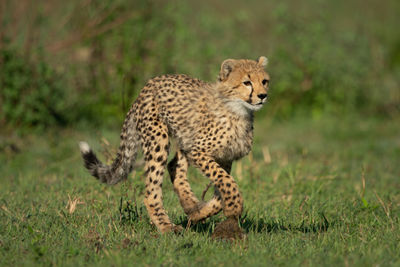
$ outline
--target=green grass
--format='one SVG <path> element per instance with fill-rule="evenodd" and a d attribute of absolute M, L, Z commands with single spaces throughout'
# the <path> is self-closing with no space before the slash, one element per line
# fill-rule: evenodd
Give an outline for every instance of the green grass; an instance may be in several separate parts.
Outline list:
<path fill-rule="evenodd" d="M 324 116 L 317 120 L 294 118 L 288 121 L 273 121 L 263 118 L 269 115 L 258 114 L 255 126 L 256 132 L 253 153 L 234 165 L 232 173 L 236 177 L 245 200 L 245 215 L 240 222 L 248 235 L 244 241 L 233 243 L 214 241 L 209 236 L 216 224 L 223 219 L 221 215 L 208 219 L 206 223 L 190 227 L 181 235 L 168 234 L 160 235 L 150 223 L 143 204 L 143 171 L 140 166 L 128 181 L 112 187 L 100 184 L 83 169 L 77 145 L 78 140 L 88 140 L 100 154 L 107 149 L 101 148 L 101 137 L 105 137 L 111 143 L 110 147 L 117 147 L 119 130 L 95 129 L 53 130 L 41 136 L 2 136 L 0 140 L 0 266 L 40 265 L 91 265 L 112 266 L 133 265 L 213 265 L 279 265 L 400 266 L 400 231 L 399 227 L 400 207 L 400 140 L 398 119 L 384 120 L 360 117 L 352 118 L 335 118 Z M 166 175 L 164 186 L 164 202 L 170 216 L 175 223 L 187 226 L 187 221 Z M 200 195 L 208 181 L 191 168 L 190 179 L 195 192 Z M 73 211 L 69 208 L 74 201 L 78 203 Z"/>

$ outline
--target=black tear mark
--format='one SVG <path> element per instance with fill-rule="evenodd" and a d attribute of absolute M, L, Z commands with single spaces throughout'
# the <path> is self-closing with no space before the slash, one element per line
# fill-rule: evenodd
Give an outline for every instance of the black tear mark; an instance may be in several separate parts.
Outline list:
<path fill-rule="evenodd" d="M 251 85 L 251 92 L 249 96 L 249 98 L 247 102 L 250 104 L 251 104 L 251 101 L 254 90 L 253 85 Z"/>
<path fill-rule="evenodd" d="M 247 102 L 250 104 L 251 104 L 251 100 L 254 90 L 252 82 L 251 84 L 251 92 L 249 96 L 249 98 Z M 248 74 L 248 78 L 251 80 L 250 74 Z"/>

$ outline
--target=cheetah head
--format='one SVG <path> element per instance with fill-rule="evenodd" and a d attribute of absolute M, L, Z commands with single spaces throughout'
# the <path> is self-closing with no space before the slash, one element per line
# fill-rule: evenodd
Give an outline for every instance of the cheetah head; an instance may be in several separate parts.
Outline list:
<path fill-rule="evenodd" d="M 225 60 L 222 64 L 219 76 L 219 87 L 225 101 L 236 113 L 247 114 L 250 112 L 259 110 L 267 100 L 268 94 L 270 76 L 264 69 L 268 62 L 267 58 L 263 56 L 260 56 L 257 61 L 243 59 L 239 60 L 229 59 Z"/>

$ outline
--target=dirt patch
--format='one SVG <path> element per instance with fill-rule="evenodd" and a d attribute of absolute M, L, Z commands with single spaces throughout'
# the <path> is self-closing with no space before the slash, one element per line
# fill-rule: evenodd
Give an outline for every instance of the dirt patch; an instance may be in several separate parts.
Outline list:
<path fill-rule="evenodd" d="M 231 241 L 244 239 L 245 235 L 243 231 L 239 226 L 237 219 L 230 217 L 232 218 L 228 218 L 217 225 L 211 237 L 214 239 L 221 240 L 226 240 Z"/>

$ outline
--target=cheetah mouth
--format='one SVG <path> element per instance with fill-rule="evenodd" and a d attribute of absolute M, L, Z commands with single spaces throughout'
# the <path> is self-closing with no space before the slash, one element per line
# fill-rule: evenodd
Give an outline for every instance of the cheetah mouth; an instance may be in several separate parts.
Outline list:
<path fill-rule="evenodd" d="M 250 104 L 253 106 L 260 108 L 267 102 L 267 98 L 264 99 L 257 103 L 253 104 L 249 103 Z"/>

